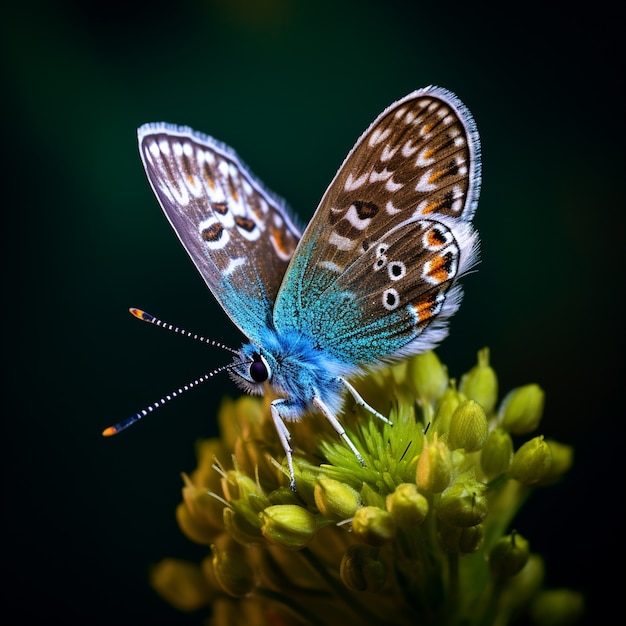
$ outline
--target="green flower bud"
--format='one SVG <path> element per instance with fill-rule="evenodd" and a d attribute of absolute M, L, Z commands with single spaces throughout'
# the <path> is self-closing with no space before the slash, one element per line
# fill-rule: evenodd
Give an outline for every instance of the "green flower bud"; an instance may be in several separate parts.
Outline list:
<path fill-rule="evenodd" d="M 439 530 L 438 537 L 443 548 L 449 553 L 470 554 L 479 550 L 482 545 L 484 534 L 484 529 L 482 524 L 478 524 L 474 526 L 465 527 L 451 526 L 443 524 Z"/>
<path fill-rule="evenodd" d="M 539 483 L 545 479 L 549 475 L 552 461 L 551 452 L 550 448 L 544 440 L 543 436 L 537 436 L 522 445 L 517 451 L 512 459 L 509 471 L 510 475 L 519 482 L 525 485 L 534 485 Z"/>
<path fill-rule="evenodd" d="M 195 611 L 211 602 L 215 594 L 209 587 L 200 567 L 188 562 L 172 558 L 168 558 L 161 561 L 150 570 L 150 584 L 166 601 L 181 611 Z"/>
<path fill-rule="evenodd" d="M 232 450 L 238 438 L 241 436 L 242 428 L 249 432 L 251 428 L 253 428 L 261 422 L 263 413 L 263 403 L 257 398 L 246 395 L 244 395 L 237 399 L 224 398 L 218 412 L 218 422 L 222 440 L 228 450 Z"/>
<path fill-rule="evenodd" d="M 453 414 L 450 423 L 448 442 L 452 450 L 462 448 L 467 452 L 474 452 L 480 450 L 483 446 L 488 436 L 488 426 L 486 414 L 482 406 L 477 402 L 473 400 L 466 400 L 459 405 Z"/>
<path fill-rule="evenodd" d="M 461 402 L 467 398 L 455 388 L 454 381 L 451 381 L 450 387 L 446 389 L 439 400 L 432 428 L 440 435 L 448 432 L 452 415 Z"/>
<path fill-rule="evenodd" d="M 211 546 L 213 571 L 215 577 L 220 586 L 225 592 L 234 597 L 243 597 L 252 591 L 255 585 L 254 572 L 245 558 L 245 552 L 242 546 L 227 535 L 222 535 L 216 543 Z"/>
<path fill-rule="evenodd" d="M 223 520 L 225 531 L 237 541 L 243 545 L 261 544 L 265 543 L 260 528 L 260 522 L 256 525 L 252 523 L 248 516 L 243 515 L 240 511 L 236 511 L 229 507 L 225 507 L 223 511 Z"/>
<path fill-rule="evenodd" d="M 539 555 L 531 553 L 525 565 L 515 576 L 501 580 L 500 582 L 505 583 L 502 595 L 502 606 L 507 606 L 514 610 L 519 610 L 527 607 L 533 598 L 535 598 L 542 587 L 545 579 L 545 565 L 542 559 Z"/>
<path fill-rule="evenodd" d="M 292 550 L 299 550 L 306 546 L 318 530 L 318 526 L 314 514 L 298 505 L 271 505 L 259 514 L 262 522 L 261 533 L 271 543 Z"/>
<path fill-rule="evenodd" d="M 495 428 L 489 435 L 481 453 L 481 466 L 483 471 L 488 478 L 493 478 L 500 475 L 508 470 L 513 456 L 514 448 L 512 439 L 508 432 L 501 428 Z"/>
<path fill-rule="evenodd" d="M 177 507 L 175 513 L 176 520 L 180 529 L 187 538 L 196 543 L 203 545 L 210 545 L 215 539 L 216 535 L 223 531 L 211 524 L 206 522 L 190 511 L 190 509 L 185 502 L 180 502 Z"/>
<path fill-rule="evenodd" d="M 370 486 L 367 482 L 364 482 L 360 494 L 361 500 L 364 506 L 371 506 L 381 508 L 385 508 L 385 497 L 376 490 Z"/>
<path fill-rule="evenodd" d="M 351 487 L 334 479 L 326 478 L 321 478 L 317 480 L 314 491 L 315 503 L 320 512 L 324 517 L 338 521 L 344 520 L 352 517 L 357 509 L 361 504 L 359 493 Z"/>
<path fill-rule="evenodd" d="M 489 348 L 484 348 L 478 352 L 478 363 L 466 374 L 462 377 L 460 385 L 460 391 L 470 399 L 474 400 L 479 403 L 488 415 L 493 411 L 496 404 L 498 391 L 498 380 L 495 372 L 489 363 Z"/>
<path fill-rule="evenodd" d="M 398 527 L 407 528 L 418 525 L 423 522 L 428 513 L 429 506 L 426 497 L 419 493 L 415 484 L 411 483 L 405 483 L 398 486 L 393 493 L 389 494 L 386 499 L 386 507 Z"/>
<path fill-rule="evenodd" d="M 218 529 L 222 527 L 222 522 L 224 503 L 210 493 L 206 487 L 197 487 L 186 474 L 182 474 L 185 485 L 182 490 L 183 500 L 188 510 L 190 516 L 198 525 L 208 525 Z"/>
<path fill-rule="evenodd" d="M 409 367 L 409 360 L 405 359 L 400 361 L 389 368 L 389 374 L 396 385 L 401 386 L 407 382 L 408 373 Z"/>
<path fill-rule="evenodd" d="M 355 537 L 364 543 L 371 546 L 380 546 L 394 539 L 396 532 L 396 526 L 390 513 L 377 507 L 369 506 L 364 506 L 357 510 L 352 521 L 352 530 Z"/>
<path fill-rule="evenodd" d="M 529 556 L 529 544 L 527 540 L 515 532 L 501 538 L 494 544 L 489 554 L 489 564 L 494 576 L 498 578 L 509 578 L 516 575 L 527 563 Z"/>
<path fill-rule="evenodd" d="M 418 459 L 416 473 L 416 484 L 421 491 L 428 493 L 440 493 L 448 486 L 450 481 L 452 468 L 452 462 L 449 448 L 445 443 L 438 441 L 436 435 L 430 444 L 427 438 L 424 438 L 424 447 Z"/>
<path fill-rule="evenodd" d="M 341 561 L 340 568 L 340 575 L 342 580 L 348 589 L 361 592 L 376 592 L 380 590 L 386 581 L 387 573 L 384 564 L 376 558 L 376 551 L 370 547 L 353 545 L 348 548 Z"/>
<path fill-rule="evenodd" d="M 290 487 L 280 486 L 279 488 L 267 494 L 266 498 L 267 502 L 266 506 L 280 504 L 301 504 L 298 494 L 292 491 Z"/>
<path fill-rule="evenodd" d="M 429 351 L 415 356 L 409 361 L 408 377 L 412 383 L 417 397 L 424 401 L 433 402 L 437 400 L 443 393 L 447 387 L 449 380 L 447 370 L 433 351 Z"/>
<path fill-rule="evenodd" d="M 306 463 L 300 464 L 298 458 L 294 462 L 294 474 L 296 485 L 296 492 L 301 499 L 308 505 L 312 506 L 315 505 L 315 501 L 314 492 L 319 474 L 319 467 L 312 467 Z"/>
<path fill-rule="evenodd" d="M 585 599 L 583 594 L 569 589 L 553 589 L 541 591 L 533 601 L 531 606 L 530 613 L 533 623 L 539 625 L 567 625 L 579 623 L 584 611 Z"/>
<path fill-rule="evenodd" d="M 197 467 L 191 474 L 191 481 L 194 485 L 205 487 L 210 491 L 216 491 L 219 487 L 220 479 L 220 475 L 215 469 L 216 458 L 230 458 L 230 452 L 220 439 L 212 438 L 198 440 L 195 445 L 195 450 L 197 461 Z"/>
<path fill-rule="evenodd" d="M 469 480 L 455 483 L 443 492 L 436 508 L 438 517 L 446 524 L 453 526 L 465 527 L 474 526 L 484 521 L 488 512 L 488 505 L 485 493 L 487 486 L 477 481 Z"/>
<path fill-rule="evenodd" d="M 246 500 L 251 497 L 263 497 L 263 492 L 257 482 L 242 472 L 237 470 L 229 470 L 222 479 L 222 490 L 227 501 L 232 502 L 236 500 L 242 499 Z"/>
<path fill-rule="evenodd" d="M 537 384 L 530 384 L 515 389 L 508 394 L 502 402 L 499 411 L 499 425 L 510 433 L 518 435 L 530 433 L 537 428 L 543 414 L 545 393 Z"/>
<path fill-rule="evenodd" d="M 543 486 L 554 484 L 569 470 L 573 463 L 573 449 L 571 446 L 557 442 L 553 440 L 545 440 L 550 450 L 552 459 L 550 469 L 547 475 L 538 483 Z"/>

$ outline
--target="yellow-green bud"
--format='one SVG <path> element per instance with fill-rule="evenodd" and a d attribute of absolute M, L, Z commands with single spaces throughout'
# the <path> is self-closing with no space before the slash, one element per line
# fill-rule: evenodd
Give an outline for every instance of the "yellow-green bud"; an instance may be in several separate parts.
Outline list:
<path fill-rule="evenodd" d="M 436 435 L 430 444 L 425 436 L 424 441 L 424 447 L 418 459 L 416 473 L 416 484 L 421 491 L 428 493 L 440 493 L 448 486 L 450 481 L 452 468 L 452 462 L 449 448 L 445 443 L 438 441 Z"/>
<path fill-rule="evenodd" d="M 443 492 L 436 508 L 438 517 L 447 525 L 465 527 L 474 526 L 484 521 L 488 512 L 488 505 L 485 493 L 486 487 L 483 483 L 473 480 L 456 482 Z"/>
<path fill-rule="evenodd" d="M 481 453 L 481 466 L 483 471 L 488 478 L 492 478 L 500 475 L 508 470 L 513 456 L 514 448 L 512 439 L 509 433 L 501 428 L 495 428 L 489 435 Z"/>
<path fill-rule="evenodd" d="M 340 576 L 346 587 L 354 591 L 365 592 L 377 592 L 382 588 L 386 580 L 387 573 L 384 564 L 376 558 L 376 550 L 367 546 L 360 546 L 354 545 L 349 547 L 342 559 L 340 566 Z"/>
<path fill-rule="evenodd" d="M 495 372 L 489 363 L 489 348 L 484 348 L 478 352 L 478 363 L 466 374 L 462 378 L 460 384 L 460 391 L 467 397 L 479 403 L 487 414 L 491 413 L 496 405 L 498 390 L 498 380 Z"/>
<path fill-rule="evenodd" d="M 516 575 L 527 563 L 529 556 L 529 544 L 527 540 L 515 532 L 501 538 L 494 544 L 489 555 L 489 564 L 494 576 L 498 578 L 509 578 Z"/>
<path fill-rule="evenodd" d="M 222 479 L 222 490 L 227 501 L 231 502 L 240 499 L 247 499 L 251 496 L 256 498 L 264 496 L 263 492 L 255 480 L 240 471 L 230 469 Z"/>
<path fill-rule="evenodd" d="M 412 383 L 418 398 L 427 401 L 432 402 L 438 399 L 448 386 L 448 377 L 447 370 L 433 351 L 429 351 L 415 356 L 410 360 L 409 365 L 408 377 Z"/>
<path fill-rule="evenodd" d="M 469 554 L 478 551 L 481 547 L 484 535 L 484 529 L 482 524 L 466 527 L 459 527 L 443 524 L 440 529 L 438 535 L 441 545 L 446 551 L 450 553 Z"/>
<path fill-rule="evenodd" d="M 333 479 L 327 478 L 321 478 L 317 480 L 314 491 L 314 496 L 316 505 L 320 512 L 324 517 L 338 521 L 344 520 L 352 517 L 361 503 L 360 497 L 358 492 L 350 486 Z"/>
<path fill-rule="evenodd" d="M 260 528 L 260 524 L 258 518 L 254 519 L 256 526 L 249 518 L 238 511 L 236 511 L 229 507 L 225 507 L 223 513 L 223 519 L 224 527 L 227 533 L 232 536 L 235 540 L 244 545 L 265 543 Z"/>
<path fill-rule="evenodd" d="M 552 459 L 550 447 L 544 440 L 543 436 L 537 436 L 523 444 L 515 453 L 510 465 L 509 474 L 519 482 L 525 485 L 535 485 L 546 479 L 550 472 Z"/>
<path fill-rule="evenodd" d="M 401 386 L 407 381 L 409 360 L 408 359 L 404 359 L 395 364 L 388 369 L 390 375 L 396 385 Z"/>
<path fill-rule="evenodd" d="M 474 452 L 480 450 L 483 446 L 488 436 L 488 423 L 485 411 L 481 405 L 474 400 L 466 400 L 457 407 L 453 414 L 450 422 L 448 442 L 452 450 L 462 448 L 467 452 Z"/>
<path fill-rule="evenodd" d="M 362 486 L 361 490 L 360 495 L 361 500 L 364 506 L 372 506 L 380 508 L 385 508 L 385 496 L 384 496 L 366 482 Z"/>
<path fill-rule="evenodd" d="M 386 499 L 386 507 L 398 527 L 407 528 L 420 524 L 427 517 L 429 506 L 426 497 L 418 492 L 416 484 L 411 483 L 405 483 L 398 486 L 393 493 L 389 494 Z"/>
<path fill-rule="evenodd" d="M 528 605 L 541 589 L 545 579 L 545 564 L 539 555 L 530 553 L 527 561 L 523 568 L 514 576 L 510 578 L 501 579 L 499 582 L 504 583 L 503 587 L 502 598 L 503 606 L 511 607 L 512 610 L 523 609 L 527 609 Z"/>
<path fill-rule="evenodd" d="M 530 614 L 532 618 L 533 624 L 542 625 L 562 625 L 575 624 L 579 623 L 584 611 L 585 599 L 583 594 L 570 589 L 551 589 L 540 592 L 533 600 L 530 610 Z"/>
<path fill-rule="evenodd" d="M 213 572 L 215 577 L 221 588 L 228 594 L 234 597 L 243 597 L 253 590 L 255 583 L 253 570 L 245 558 L 245 551 L 243 547 L 228 535 L 222 535 L 215 544 L 211 545 Z"/>
<path fill-rule="evenodd" d="M 450 387 L 446 389 L 440 398 L 438 403 L 436 412 L 432 427 L 439 435 L 449 432 L 450 421 L 454 412 L 461 402 L 467 398 L 455 388 L 454 381 L 451 381 Z"/>
<path fill-rule="evenodd" d="M 230 453 L 221 440 L 216 438 L 196 440 L 195 451 L 197 459 L 197 466 L 191 475 L 191 480 L 195 485 L 205 487 L 209 490 L 216 491 L 219 485 L 220 476 L 215 467 L 216 458 L 228 458 Z"/>
<path fill-rule="evenodd" d="M 499 425 L 510 433 L 517 435 L 526 434 L 535 430 L 538 426 L 543 414 L 545 394 L 543 390 L 536 384 L 530 384 L 515 389 L 508 394 L 502 402 L 499 411 Z"/>
<path fill-rule="evenodd" d="M 308 505 L 312 506 L 315 504 L 314 491 L 318 476 L 319 476 L 319 469 L 316 467 L 312 467 L 305 463 L 301 465 L 297 459 L 294 463 L 294 476 L 296 484 L 296 492 L 301 499 Z M 285 478 L 288 474 L 288 471 L 286 470 Z"/>
<path fill-rule="evenodd" d="M 173 558 L 168 558 L 161 561 L 150 570 L 150 585 L 168 602 L 179 610 L 184 611 L 195 611 L 210 603 L 215 593 L 211 591 L 201 568 L 194 564 Z"/>
<path fill-rule="evenodd" d="M 573 449 L 570 445 L 562 444 L 553 440 L 546 440 L 551 452 L 551 465 L 548 474 L 539 482 L 542 486 L 554 484 L 570 469 L 573 463 Z"/>
<path fill-rule="evenodd" d="M 189 508 L 185 502 L 180 502 L 177 507 L 175 513 L 176 520 L 180 529 L 187 538 L 196 543 L 203 545 L 210 545 L 214 540 L 216 535 L 222 531 L 209 523 L 200 519 L 196 515 L 192 514 Z"/>
<path fill-rule="evenodd" d="M 266 506 L 280 504 L 300 504 L 299 496 L 290 487 L 282 486 L 267 494 L 267 502 Z"/>
<path fill-rule="evenodd" d="M 224 503 L 212 495 L 206 487 L 199 487 L 194 484 L 186 474 L 182 474 L 185 485 L 182 490 L 183 499 L 184 503 L 188 509 L 190 516 L 199 524 L 212 526 L 217 529 L 221 529 L 222 523 L 222 512 L 224 507 Z"/>
<path fill-rule="evenodd" d="M 261 533 L 271 543 L 292 550 L 298 550 L 304 548 L 314 536 L 318 529 L 315 517 L 311 512 L 297 505 L 274 505 L 268 507 L 259 514 L 262 521 Z"/>
<path fill-rule="evenodd" d="M 362 542 L 371 546 L 380 546 L 394 539 L 396 532 L 396 525 L 390 513 L 377 507 L 371 506 L 364 506 L 357 510 L 352 521 L 352 527 L 353 535 Z"/>

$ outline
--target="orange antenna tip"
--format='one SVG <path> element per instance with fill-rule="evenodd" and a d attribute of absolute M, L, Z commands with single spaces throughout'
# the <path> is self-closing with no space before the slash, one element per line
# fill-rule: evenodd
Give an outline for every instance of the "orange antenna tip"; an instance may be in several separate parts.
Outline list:
<path fill-rule="evenodd" d="M 129 312 L 134 316 L 142 320 L 146 320 L 146 312 L 140 309 L 134 307 L 130 307 L 132 308 L 129 308 Z"/>

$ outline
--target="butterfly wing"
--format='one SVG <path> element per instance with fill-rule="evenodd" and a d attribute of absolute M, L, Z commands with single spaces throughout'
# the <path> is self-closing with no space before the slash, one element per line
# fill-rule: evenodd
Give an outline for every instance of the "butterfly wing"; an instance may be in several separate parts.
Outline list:
<path fill-rule="evenodd" d="M 446 320 L 459 306 L 462 291 L 455 280 L 478 261 L 478 237 L 470 222 L 477 205 L 480 183 L 479 139 L 474 122 L 467 108 L 450 92 L 432 87 L 412 93 L 387 108 L 363 134 L 342 165 L 325 194 L 295 253 L 278 295 L 273 318 L 278 329 L 295 328 L 314 337 L 319 347 L 346 363 L 361 365 L 428 349 L 446 336 Z"/>
<path fill-rule="evenodd" d="M 148 179 L 171 225 L 211 291 L 236 325 L 253 341 L 258 341 L 260 329 L 271 323 L 271 311 L 283 276 L 300 237 L 300 233 L 292 221 L 284 201 L 265 189 L 230 148 L 211 138 L 188 128 L 159 123 L 143 125 L 138 131 L 139 149 Z"/>

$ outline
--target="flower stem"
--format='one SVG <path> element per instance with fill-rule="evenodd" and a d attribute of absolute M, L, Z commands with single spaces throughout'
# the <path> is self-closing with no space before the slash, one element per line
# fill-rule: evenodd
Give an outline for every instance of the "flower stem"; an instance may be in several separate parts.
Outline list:
<path fill-rule="evenodd" d="M 312 613 L 303 605 L 293 600 L 293 598 L 283 593 L 263 587 L 257 587 L 255 590 L 255 594 L 266 598 L 283 605 L 291 612 L 295 614 L 307 624 L 310 626 L 324 626 L 323 622 L 319 620 L 317 616 Z"/>
<path fill-rule="evenodd" d="M 309 548 L 304 548 L 299 552 L 322 579 L 337 599 L 361 619 L 361 623 L 370 624 L 374 624 L 378 622 L 378 618 L 371 613 L 367 608 L 357 601 L 353 594 L 349 594 L 347 588 L 339 581 L 330 574 L 327 569 L 314 553 Z M 339 593 L 340 589 L 346 593 Z"/>

